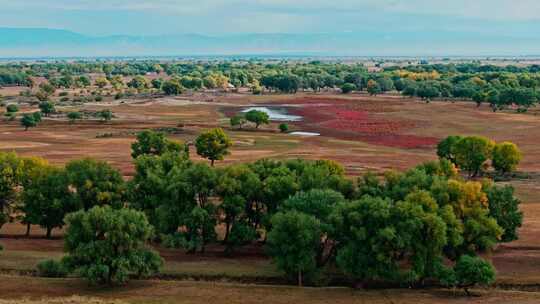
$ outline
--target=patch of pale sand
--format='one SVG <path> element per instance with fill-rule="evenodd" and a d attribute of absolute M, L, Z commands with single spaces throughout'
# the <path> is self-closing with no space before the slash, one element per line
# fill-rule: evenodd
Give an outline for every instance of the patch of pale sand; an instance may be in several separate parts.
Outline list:
<path fill-rule="evenodd" d="M 47 143 L 33 142 L 12 142 L 14 141 L 7 142 L 3 141 L 5 142 L 0 142 L 0 149 L 6 150 L 11 149 L 17 149 L 36 148 L 49 146 L 51 145 Z"/>

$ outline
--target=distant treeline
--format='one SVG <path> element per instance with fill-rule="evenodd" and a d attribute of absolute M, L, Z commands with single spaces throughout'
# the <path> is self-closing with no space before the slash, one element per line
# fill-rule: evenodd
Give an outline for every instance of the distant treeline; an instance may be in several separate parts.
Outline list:
<path fill-rule="evenodd" d="M 397 66 L 385 67 L 377 71 L 369 71 L 363 64 L 326 63 L 315 61 L 309 63 L 227 62 L 211 62 L 165 63 L 154 61 L 109 63 L 93 62 L 64 63 L 6 64 L 0 67 L 0 86 L 19 85 L 32 85 L 32 76 L 46 77 L 53 86 L 60 88 L 83 87 L 91 85 L 89 74 L 101 74 L 106 76 L 95 79 L 95 86 L 104 87 L 110 84 L 117 89 L 123 89 L 122 76 L 129 76 L 137 79 L 126 85 L 132 88 L 152 88 L 161 90 L 168 94 L 179 94 L 185 89 L 193 90 L 222 88 L 227 89 L 232 85 L 236 88 L 250 88 L 254 94 L 269 92 L 293 93 L 304 90 L 316 91 L 340 88 L 344 94 L 355 91 L 366 91 L 372 95 L 380 94 L 391 91 L 398 92 L 405 96 L 418 97 L 428 101 L 435 99 L 449 99 L 472 100 L 478 104 L 489 103 L 494 111 L 516 106 L 519 111 L 525 111 L 540 100 L 540 65 L 532 65 L 523 67 L 511 66 L 482 65 L 477 63 L 457 64 L 424 64 L 401 67 Z M 153 81 L 143 81 L 139 76 L 144 76 L 150 73 L 157 75 Z M 160 78 L 168 75 L 177 81 L 171 83 Z"/>

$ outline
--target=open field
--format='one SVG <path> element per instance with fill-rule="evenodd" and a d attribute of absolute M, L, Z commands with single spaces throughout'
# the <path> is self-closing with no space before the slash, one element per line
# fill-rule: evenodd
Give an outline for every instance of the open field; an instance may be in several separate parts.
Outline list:
<path fill-rule="evenodd" d="M 169 137 L 187 142 L 193 141 L 201 130 L 218 126 L 224 127 L 235 142 L 232 151 L 224 163 L 253 161 L 262 158 L 289 158 L 332 159 L 343 163 L 351 177 L 368 170 L 406 169 L 425 161 L 435 159 L 435 145 L 438 140 L 453 134 L 486 136 L 498 141 L 511 140 L 521 147 L 524 157 L 519 169 L 531 178 L 511 181 L 523 201 L 524 221 L 519 242 L 501 245 L 490 257 L 498 270 L 498 284 L 528 288 L 540 284 L 540 132 L 540 120 L 534 113 L 518 114 L 505 112 L 493 113 L 487 105 L 478 108 L 471 102 L 434 102 L 429 104 L 396 96 L 371 97 L 364 95 L 341 96 L 327 94 L 269 95 L 259 96 L 232 94 L 216 97 L 209 101 L 199 96 L 176 98 L 136 99 L 82 105 L 80 109 L 90 111 L 110 108 L 115 116 L 112 122 L 104 123 L 92 119 L 69 124 L 65 118 L 47 118 L 36 128 L 24 131 L 17 121 L 0 123 L 0 150 L 16 152 L 24 156 L 41 156 L 56 164 L 63 164 L 73 159 L 91 157 L 107 160 L 129 177 L 133 170 L 129 149 L 137 132 L 144 129 L 175 128 Z M 453 297 L 449 291 L 428 290 L 403 293 L 392 291 L 353 291 L 346 289 L 297 289 L 285 287 L 266 287 L 187 282 L 136 282 L 121 291 L 99 291 L 86 288 L 79 281 L 49 280 L 33 278 L 3 277 L 4 284 L 0 285 L 0 298 L 20 298 L 30 294 L 62 297 L 76 294 L 109 298 L 114 296 L 131 303 L 198 303 L 220 298 L 226 303 L 326 303 L 330 301 L 339 303 L 539 303 L 540 295 L 534 292 L 529 293 L 492 291 L 480 300 Z M 233 259 L 222 255 L 222 248 L 215 246 L 203 255 L 189 255 L 180 250 L 158 249 L 166 261 L 164 275 L 179 278 L 202 278 L 219 280 L 223 277 L 240 281 L 277 280 L 280 275 L 258 247 L 247 248 Z M 43 231 L 33 227 L 32 239 L 21 238 L 26 228 L 17 224 L 9 224 L 2 229 L 0 241 L 5 249 L 0 255 L 0 270 L 24 272 L 33 271 L 37 262 L 49 257 L 58 258 L 62 256 L 62 239 L 42 240 Z M 287 110 L 291 114 L 303 116 L 303 121 L 289 123 L 293 131 L 317 132 L 322 136 L 306 137 L 278 133 L 276 121 L 255 131 L 248 127 L 244 131 L 230 130 L 228 117 L 250 106 L 264 106 Z M 25 293 L 16 288 L 25 283 Z M 58 108 L 65 113 L 73 108 Z M 191 154 L 197 158 L 192 146 Z M 53 235 L 60 236 L 60 230 Z"/>

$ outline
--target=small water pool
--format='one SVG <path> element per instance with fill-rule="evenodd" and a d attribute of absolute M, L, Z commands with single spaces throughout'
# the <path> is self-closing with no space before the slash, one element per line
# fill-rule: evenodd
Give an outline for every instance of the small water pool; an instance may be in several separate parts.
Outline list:
<path fill-rule="evenodd" d="M 241 112 L 246 113 L 250 111 L 255 110 L 267 113 L 269 116 L 270 120 L 275 121 L 283 121 L 290 122 L 301 121 L 302 117 L 301 116 L 293 115 L 288 114 L 286 109 L 284 108 L 272 107 L 252 107 L 245 109 Z"/>
<path fill-rule="evenodd" d="M 298 132 L 293 132 L 289 133 L 290 135 L 303 136 L 320 136 L 320 133 L 310 132 L 296 131 Z"/>

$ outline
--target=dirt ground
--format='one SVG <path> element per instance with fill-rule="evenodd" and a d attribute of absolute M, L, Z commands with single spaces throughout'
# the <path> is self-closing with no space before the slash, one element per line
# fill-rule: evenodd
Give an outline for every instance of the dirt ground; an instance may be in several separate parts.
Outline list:
<path fill-rule="evenodd" d="M 243 304 L 270 303 L 280 304 L 291 303 L 301 304 L 305 303 L 316 304 L 330 303 L 339 304 L 351 303 L 368 304 L 404 304 L 489 303 L 514 303 L 531 304 L 540 302 L 540 293 L 534 292 L 523 292 L 492 290 L 488 291 L 480 290 L 475 291 L 477 297 L 465 297 L 460 291 L 442 290 L 384 290 L 375 290 L 369 291 L 344 288 L 304 288 L 221 283 L 191 282 L 145 281 L 132 282 L 127 286 L 107 289 L 90 287 L 79 280 L 27 278 L 0 276 L 0 299 L 10 299 L 16 303 L 25 299 L 31 303 L 52 303 L 39 300 L 45 295 L 49 298 L 71 298 L 73 301 L 60 300 L 56 303 L 89 303 L 89 298 L 98 299 L 106 303 L 112 299 L 125 303 L 168 303 L 172 304 L 213 303 Z M 26 288 L 19 288 L 23 283 Z"/>

